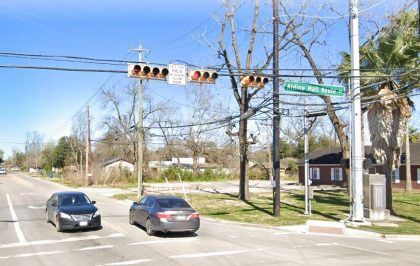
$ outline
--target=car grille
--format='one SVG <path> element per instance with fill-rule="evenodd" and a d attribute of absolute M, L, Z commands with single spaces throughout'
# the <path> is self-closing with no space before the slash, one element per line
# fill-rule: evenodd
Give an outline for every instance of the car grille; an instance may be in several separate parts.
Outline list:
<path fill-rule="evenodd" d="M 91 220 L 92 216 L 92 214 L 82 214 L 78 215 L 71 215 L 74 220 L 77 221 L 87 221 Z"/>

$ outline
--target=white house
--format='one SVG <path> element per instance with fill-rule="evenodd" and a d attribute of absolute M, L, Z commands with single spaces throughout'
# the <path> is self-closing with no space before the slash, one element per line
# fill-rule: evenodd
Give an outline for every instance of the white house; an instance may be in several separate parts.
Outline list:
<path fill-rule="evenodd" d="M 189 165 L 193 165 L 193 158 L 189 157 L 191 158 L 179 158 L 179 162 L 180 164 Z M 198 158 L 198 162 L 199 166 L 201 164 L 205 164 L 205 159 L 204 157 L 200 157 Z M 178 162 L 177 158 L 172 158 L 172 163 L 174 164 L 178 164 Z"/>
<path fill-rule="evenodd" d="M 133 164 L 123 159 L 119 158 L 115 158 L 104 162 L 103 163 L 104 168 L 109 172 L 112 170 L 124 170 L 134 172 L 135 167 L 134 166 Z"/>

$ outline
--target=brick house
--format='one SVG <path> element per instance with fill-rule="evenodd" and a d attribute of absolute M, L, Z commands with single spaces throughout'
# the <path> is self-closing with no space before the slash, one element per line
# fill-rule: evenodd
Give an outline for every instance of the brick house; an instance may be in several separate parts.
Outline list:
<path fill-rule="evenodd" d="M 322 148 L 311 152 L 309 156 L 309 177 L 312 181 L 312 185 L 330 185 L 345 186 L 347 182 L 347 178 L 344 169 L 341 150 L 338 146 L 333 148 Z M 413 189 L 420 189 L 420 143 L 410 143 L 411 161 L 411 176 Z M 403 149 L 401 156 L 401 164 L 399 168 L 392 171 L 392 184 L 393 188 L 404 188 L 406 180 L 405 147 Z M 376 163 L 371 154 L 371 146 L 365 146 L 365 158 L 372 160 L 374 166 L 369 169 L 369 173 L 383 173 L 382 166 Z M 304 160 L 303 158 L 298 161 L 298 174 L 300 183 L 304 183 Z"/>

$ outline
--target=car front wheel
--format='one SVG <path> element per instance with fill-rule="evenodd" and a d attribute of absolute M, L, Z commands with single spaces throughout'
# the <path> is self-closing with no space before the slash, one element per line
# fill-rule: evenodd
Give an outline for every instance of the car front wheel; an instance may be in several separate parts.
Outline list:
<path fill-rule="evenodd" d="M 133 213 L 131 210 L 129 213 L 129 224 L 134 225 L 134 220 Z"/>
<path fill-rule="evenodd" d="M 46 209 L 45 216 L 46 222 L 49 223 L 50 221 L 48 213 L 48 212 Z"/>
<path fill-rule="evenodd" d="M 56 230 L 57 232 L 61 232 L 62 231 L 59 218 L 57 215 L 56 220 L 56 224 L 55 222 Z"/>

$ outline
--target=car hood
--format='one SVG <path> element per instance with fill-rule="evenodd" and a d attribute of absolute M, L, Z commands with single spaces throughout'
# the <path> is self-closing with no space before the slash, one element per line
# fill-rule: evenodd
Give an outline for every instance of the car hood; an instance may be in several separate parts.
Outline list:
<path fill-rule="evenodd" d="M 84 214 L 93 213 L 97 211 L 98 209 L 92 204 L 87 204 L 85 205 L 78 205 L 64 206 L 60 206 L 59 211 L 68 214 Z"/>

